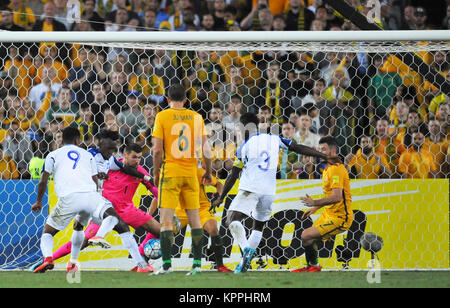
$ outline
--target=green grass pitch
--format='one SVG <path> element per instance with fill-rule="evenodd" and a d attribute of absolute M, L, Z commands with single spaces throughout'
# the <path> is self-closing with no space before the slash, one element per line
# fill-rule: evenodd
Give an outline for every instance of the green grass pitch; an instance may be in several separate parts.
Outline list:
<path fill-rule="evenodd" d="M 41 274 L 35 274 L 24 271 L 2 271 L 0 275 L 0 288 L 135 288 L 274 288 L 377 288 L 429 288 L 450 288 L 450 271 L 383 271 L 379 273 L 379 283 L 371 283 L 367 282 L 368 271 L 325 271 L 318 273 L 291 273 L 286 271 L 272 272 L 248 272 L 244 274 L 222 273 L 206 271 L 194 276 L 185 276 L 186 272 L 175 272 L 169 275 L 155 276 L 133 272 L 107 271 L 82 271 L 79 279 L 80 283 L 69 283 L 65 271 L 51 271 Z"/>

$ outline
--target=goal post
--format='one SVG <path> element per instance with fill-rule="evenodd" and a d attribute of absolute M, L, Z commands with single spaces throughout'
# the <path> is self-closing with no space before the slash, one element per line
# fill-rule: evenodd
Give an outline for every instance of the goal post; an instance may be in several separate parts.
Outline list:
<path fill-rule="evenodd" d="M 170 84 L 181 83 L 185 86 L 188 99 L 187 106 L 204 117 L 212 149 L 214 174 L 222 183 L 231 170 L 235 151 L 243 141 L 236 128 L 240 115 L 246 111 L 258 114 L 261 128 L 316 148 L 321 136 L 332 135 L 339 141 L 339 152 L 351 176 L 353 223 L 348 231 L 319 245 L 319 258 L 324 268 L 334 270 L 344 267 L 356 270 L 368 269 L 372 254 L 362 249 L 360 239 L 364 233 L 375 233 L 383 239 L 383 247 L 378 255 L 382 269 L 390 270 L 449 270 L 449 173 L 450 93 L 450 30 L 418 31 L 188 32 L 0 32 L 0 117 L 1 165 L 0 196 L 0 269 L 25 269 L 40 258 L 39 238 L 46 218 L 58 201 L 51 181 L 43 211 L 37 214 L 31 212 L 43 159 L 50 151 L 60 146 L 60 130 L 69 125 L 78 127 L 82 135 L 83 146 L 88 148 L 97 146 L 96 135 L 103 129 L 118 130 L 122 144 L 136 142 L 144 148 L 142 164 L 151 173 L 151 134 L 156 113 L 168 107 L 166 93 Z M 254 270 L 285 270 L 303 266 L 304 254 L 300 239 L 301 232 L 312 224 L 321 212 L 306 219 L 301 218 L 306 208 L 298 199 L 307 194 L 315 198 L 322 197 L 321 163 L 280 150 L 277 189 L 271 218 L 267 223 L 252 266 Z M 106 239 L 114 245 L 110 251 L 87 247 L 80 255 L 82 269 L 127 270 L 134 266 L 116 233 L 112 232 Z M 240 251 L 224 223 L 228 207 L 237 192 L 237 184 L 215 215 L 224 246 L 224 263 L 233 269 L 240 259 Z M 187 269 L 192 265 L 190 229 L 188 225 L 174 238 L 174 269 Z M 133 200 L 137 207 L 147 211 L 153 196 L 141 185 Z M 205 237 L 204 268 L 214 265 L 214 253 L 209 248 L 211 240 Z M 71 239 L 71 227 L 55 236 L 55 250 Z M 139 244 L 145 236 L 143 230 L 133 230 Z M 67 256 L 56 261 L 56 268 L 65 268 Z M 247 232 L 252 226 L 248 218 L 244 223 Z M 215 190 L 211 187 L 205 187 L 209 197 Z M 48 88 L 52 97 L 44 95 Z"/>

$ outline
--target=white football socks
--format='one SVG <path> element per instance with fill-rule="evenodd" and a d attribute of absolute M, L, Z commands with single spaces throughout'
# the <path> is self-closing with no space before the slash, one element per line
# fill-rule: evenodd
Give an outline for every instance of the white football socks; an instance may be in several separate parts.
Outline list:
<path fill-rule="evenodd" d="M 253 230 L 248 240 L 248 244 L 250 248 L 256 249 L 259 245 L 261 241 L 262 237 L 262 232 L 257 230 Z"/>
<path fill-rule="evenodd" d="M 242 251 L 247 247 L 249 246 L 249 244 L 246 237 L 246 233 L 244 227 L 240 221 L 234 221 L 230 223 L 229 228 L 232 235 L 240 247 Z"/>
<path fill-rule="evenodd" d="M 84 235 L 84 231 L 83 230 L 79 231 L 74 230 L 72 234 L 71 243 L 71 252 L 70 261 L 71 263 L 75 263 L 77 262 L 80 251 L 85 237 Z"/>
<path fill-rule="evenodd" d="M 139 249 L 135 239 L 132 234 L 131 232 L 126 232 L 119 235 L 122 241 L 123 246 L 128 250 L 131 256 L 138 266 L 142 268 L 146 268 L 147 264 L 144 259 L 139 252 Z"/>
<path fill-rule="evenodd" d="M 113 216 L 106 216 L 108 217 L 104 218 L 99 229 L 96 234 L 96 236 L 103 238 L 111 231 L 112 231 L 114 227 L 118 224 L 119 221 L 117 217 Z"/>
<path fill-rule="evenodd" d="M 41 241 L 40 245 L 44 258 L 51 257 L 52 257 L 53 251 L 53 246 L 54 244 L 53 237 L 51 234 L 47 233 L 43 233 L 41 237 Z"/>

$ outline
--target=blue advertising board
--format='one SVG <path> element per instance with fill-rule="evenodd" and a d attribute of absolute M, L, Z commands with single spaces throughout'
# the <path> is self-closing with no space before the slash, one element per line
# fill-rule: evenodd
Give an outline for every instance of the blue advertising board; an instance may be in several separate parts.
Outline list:
<path fill-rule="evenodd" d="M 49 211 L 47 193 L 43 201 L 43 209 L 38 213 L 31 212 L 31 207 L 36 200 L 36 196 L 38 180 L 0 180 L 0 269 L 9 269 L 26 268 L 38 260 L 42 255 L 40 251 L 40 239 L 45 222 Z"/>

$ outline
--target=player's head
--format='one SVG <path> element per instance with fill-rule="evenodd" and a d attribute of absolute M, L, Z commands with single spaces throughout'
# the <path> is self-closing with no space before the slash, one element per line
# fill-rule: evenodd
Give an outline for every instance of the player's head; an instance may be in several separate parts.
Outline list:
<path fill-rule="evenodd" d="M 113 154 L 113 153 L 117 151 L 117 142 L 119 139 L 119 133 L 115 131 L 109 130 L 102 130 L 98 135 L 99 141 L 98 146 L 99 144 L 99 151 L 105 159 L 109 159 Z"/>
<path fill-rule="evenodd" d="M 81 136 L 80 132 L 77 128 L 69 126 L 70 127 L 66 127 L 63 131 L 63 134 L 62 139 L 63 137 L 63 142 L 66 146 L 68 144 L 79 145 L 80 143 L 80 136 Z"/>
<path fill-rule="evenodd" d="M 135 143 L 131 143 L 126 146 L 123 155 L 123 163 L 127 166 L 131 167 L 136 168 L 139 166 L 142 156 L 142 147 L 139 145 Z"/>
<path fill-rule="evenodd" d="M 186 91 L 183 85 L 179 84 L 175 84 L 171 86 L 168 91 L 168 97 L 169 103 L 172 102 L 183 102 L 183 104 L 185 103 L 187 99 L 186 96 Z"/>
<path fill-rule="evenodd" d="M 245 139 L 248 139 L 250 135 L 257 132 L 258 130 L 259 120 L 258 116 L 254 113 L 253 113 L 247 112 L 249 113 L 245 113 L 240 117 L 240 121 L 243 127 L 243 134 L 245 137 Z"/>
<path fill-rule="evenodd" d="M 319 141 L 319 146 L 318 150 L 322 153 L 329 156 L 331 155 L 333 156 L 337 155 L 338 149 L 338 144 L 335 138 L 331 136 L 324 136 L 326 137 L 322 137 Z"/>

